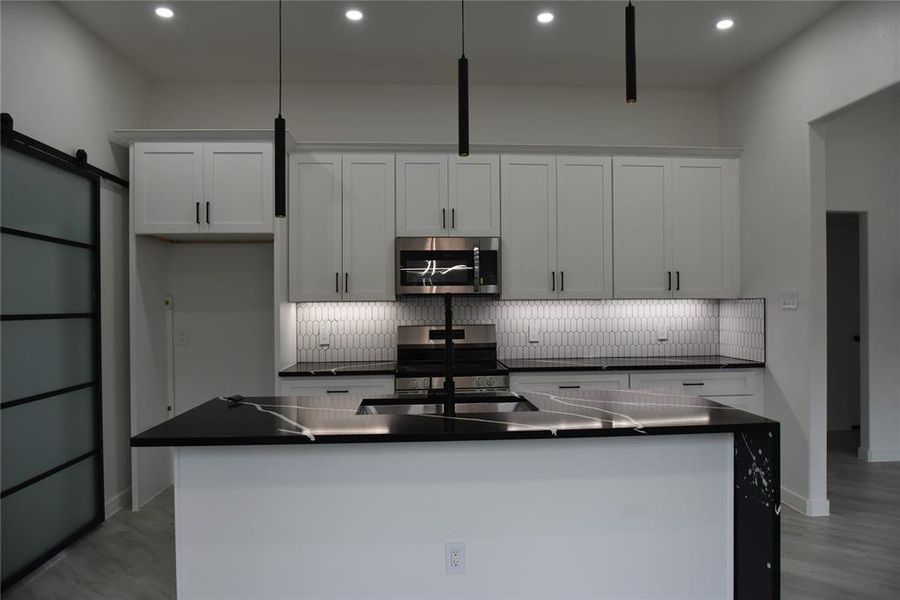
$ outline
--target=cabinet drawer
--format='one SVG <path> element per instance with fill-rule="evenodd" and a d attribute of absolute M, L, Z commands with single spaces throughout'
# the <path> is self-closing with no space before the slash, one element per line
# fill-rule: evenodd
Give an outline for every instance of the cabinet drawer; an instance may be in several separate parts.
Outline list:
<path fill-rule="evenodd" d="M 628 374 L 605 374 L 594 372 L 558 372 L 553 374 L 541 373 L 512 373 L 510 384 L 511 390 L 516 392 L 537 391 L 551 393 L 564 393 L 568 390 L 628 390 Z"/>
<path fill-rule="evenodd" d="M 374 377 L 338 377 L 322 376 L 320 377 L 288 378 L 281 379 L 280 394 L 284 396 L 325 396 L 331 394 L 373 395 L 386 395 L 394 393 L 394 376 Z"/>
<path fill-rule="evenodd" d="M 729 371 L 661 372 L 639 373 L 630 375 L 630 388 L 637 390 L 659 391 L 685 395 L 710 396 L 732 396 L 755 395 L 759 390 L 758 375 L 757 370 L 737 370 Z"/>

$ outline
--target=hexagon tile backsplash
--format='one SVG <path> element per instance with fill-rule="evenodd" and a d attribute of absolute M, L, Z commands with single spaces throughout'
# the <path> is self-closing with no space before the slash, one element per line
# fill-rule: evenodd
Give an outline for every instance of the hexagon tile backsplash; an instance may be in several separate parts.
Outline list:
<path fill-rule="evenodd" d="M 765 360 L 765 299 L 729 300 L 683 300 L 512 301 L 480 298 L 459 297 L 454 300 L 454 321 L 461 324 L 496 323 L 498 336 L 498 353 L 501 358 L 591 357 L 722 355 L 753 360 Z M 396 359 L 396 326 L 401 325 L 437 325 L 443 322 L 443 298 L 406 298 L 396 302 L 297 303 L 297 361 L 392 360 Z M 328 335 L 329 347 L 319 345 L 321 335 Z M 529 343 L 529 332 L 538 339 L 539 343 Z M 660 333 L 666 334 L 667 340 L 659 341 Z"/>

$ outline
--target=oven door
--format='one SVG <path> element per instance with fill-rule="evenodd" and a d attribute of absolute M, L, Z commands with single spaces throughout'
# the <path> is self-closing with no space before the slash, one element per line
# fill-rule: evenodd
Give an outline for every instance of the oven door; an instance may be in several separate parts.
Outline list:
<path fill-rule="evenodd" d="M 397 238 L 395 243 L 396 253 L 396 290 L 398 295 L 453 294 L 500 294 L 499 263 L 499 238 L 434 238 Z"/>

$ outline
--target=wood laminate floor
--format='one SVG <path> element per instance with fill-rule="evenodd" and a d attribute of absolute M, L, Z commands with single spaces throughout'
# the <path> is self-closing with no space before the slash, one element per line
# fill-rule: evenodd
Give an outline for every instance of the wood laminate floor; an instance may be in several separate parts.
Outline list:
<path fill-rule="evenodd" d="M 856 459 L 857 433 L 829 435 L 828 476 L 831 517 L 807 518 L 787 508 L 782 514 L 782 597 L 786 600 L 895 600 L 900 598 L 900 463 L 866 463 Z M 165 600 L 175 597 L 173 496 L 170 490 L 157 498 L 139 513 L 120 512 L 19 584 L 2 595 L 5 600 Z"/>

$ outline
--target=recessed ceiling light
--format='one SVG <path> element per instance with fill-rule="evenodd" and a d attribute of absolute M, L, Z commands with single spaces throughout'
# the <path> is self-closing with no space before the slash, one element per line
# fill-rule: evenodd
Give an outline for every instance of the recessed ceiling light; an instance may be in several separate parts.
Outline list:
<path fill-rule="evenodd" d="M 155 9 L 155 14 L 159 17 L 166 19 L 172 18 L 174 16 L 174 12 L 171 8 L 161 6 Z"/>
<path fill-rule="evenodd" d="M 551 23 L 554 19 L 554 14 L 550 12 L 543 12 L 538 14 L 536 18 L 539 23 L 546 24 Z"/>
<path fill-rule="evenodd" d="M 354 9 L 350 9 L 345 14 L 346 18 L 352 21 L 357 21 L 362 20 L 363 14 L 360 10 Z"/>
<path fill-rule="evenodd" d="M 729 18 L 723 18 L 716 23 L 716 28 L 720 30 L 726 30 L 731 29 L 734 25 L 734 20 Z"/>

